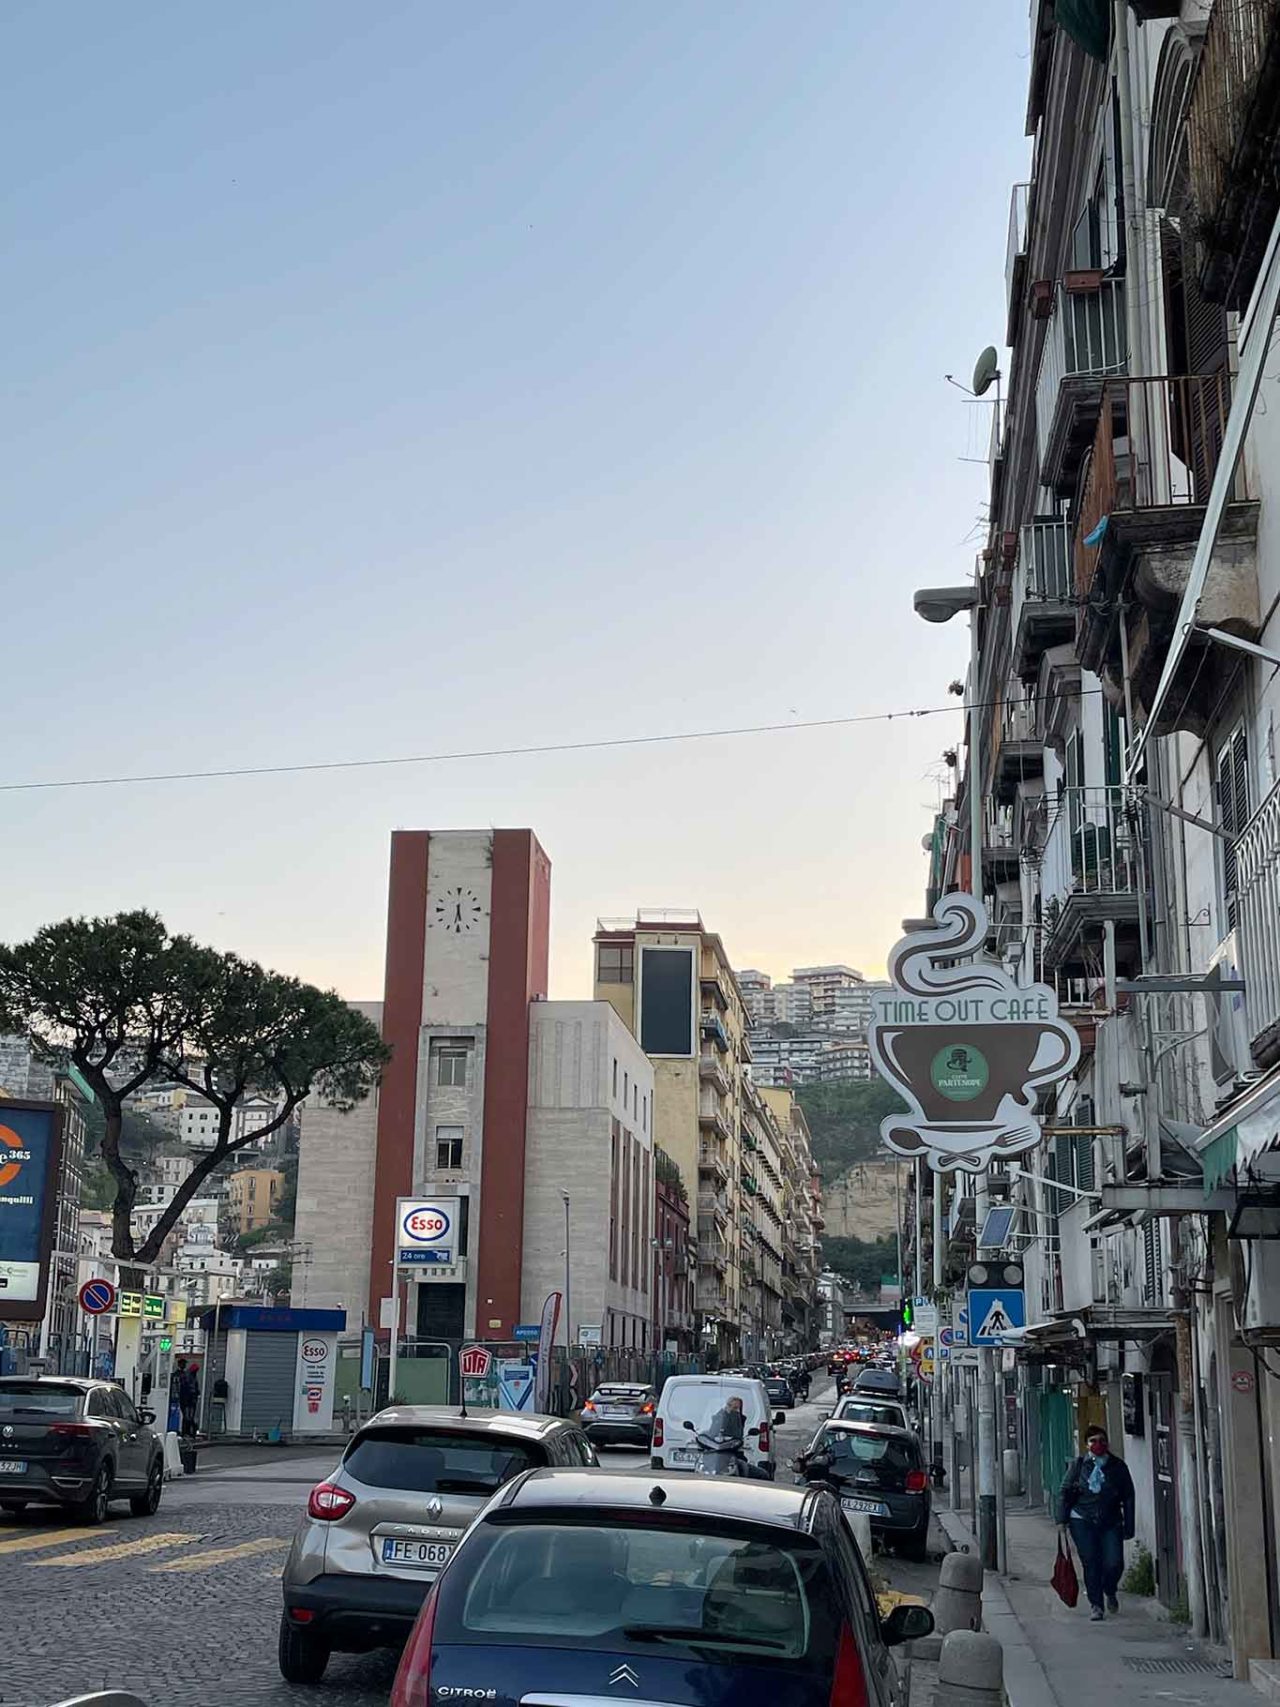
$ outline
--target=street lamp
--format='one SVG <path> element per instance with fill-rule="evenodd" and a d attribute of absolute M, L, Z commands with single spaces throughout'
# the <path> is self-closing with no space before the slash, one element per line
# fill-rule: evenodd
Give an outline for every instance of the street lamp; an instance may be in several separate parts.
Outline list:
<path fill-rule="evenodd" d="M 970 679 L 968 785 L 970 821 L 971 887 L 976 894 L 980 894 L 981 876 L 981 781 L 979 773 L 980 733 L 977 704 L 979 649 L 978 619 L 980 603 L 976 585 L 919 589 L 913 596 L 913 608 L 923 620 L 935 624 L 947 623 L 956 615 L 967 611 L 970 615 Z"/>
<path fill-rule="evenodd" d="M 564 1288 L 565 1320 L 565 1340 L 567 1357 L 572 1355 L 571 1302 L 570 1214 L 571 1198 L 568 1192 L 562 1191 L 565 1221 L 565 1265 Z"/>

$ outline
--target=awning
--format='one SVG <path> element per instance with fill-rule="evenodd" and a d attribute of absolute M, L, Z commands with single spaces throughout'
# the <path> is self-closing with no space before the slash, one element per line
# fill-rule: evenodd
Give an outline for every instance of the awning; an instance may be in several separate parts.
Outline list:
<path fill-rule="evenodd" d="M 1280 1147 L 1280 1068 L 1275 1068 L 1231 1105 L 1205 1130 L 1194 1146 L 1201 1165 L 1206 1196 L 1212 1193 L 1237 1169 L 1248 1169 L 1257 1158 Z"/>
<path fill-rule="evenodd" d="M 1058 1313 L 1024 1329 L 1022 1344 L 1028 1350 L 1042 1350 L 1084 1346 L 1091 1341 L 1146 1341 L 1174 1332 L 1178 1317 L 1186 1313 L 1162 1307 L 1130 1308 L 1093 1304 L 1077 1310 Z"/>

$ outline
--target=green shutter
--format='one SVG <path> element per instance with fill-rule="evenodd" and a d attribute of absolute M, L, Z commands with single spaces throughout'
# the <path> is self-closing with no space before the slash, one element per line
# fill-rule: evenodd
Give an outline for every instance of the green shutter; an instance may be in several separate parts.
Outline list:
<path fill-rule="evenodd" d="M 1055 0 L 1054 14 L 1057 25 L 1090 56 L 1105 64 L 1109 58 L 1111 9 L 1108 0 Z"/>

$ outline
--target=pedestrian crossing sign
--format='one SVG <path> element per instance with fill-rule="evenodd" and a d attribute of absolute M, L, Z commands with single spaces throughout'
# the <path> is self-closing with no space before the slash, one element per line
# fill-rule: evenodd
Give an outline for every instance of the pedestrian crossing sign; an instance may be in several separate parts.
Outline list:
<path fill-rule="evenodd" d="M 979 1347 L 992 1347 L 1004 1345 L 1004 1334 L 1024 1328 L 1026 1324 L 1025 1293 L 1022 1288 L 971 1288 L 968 1295 L 968 1314 L 971 1327 L 970 1344 Z"/>

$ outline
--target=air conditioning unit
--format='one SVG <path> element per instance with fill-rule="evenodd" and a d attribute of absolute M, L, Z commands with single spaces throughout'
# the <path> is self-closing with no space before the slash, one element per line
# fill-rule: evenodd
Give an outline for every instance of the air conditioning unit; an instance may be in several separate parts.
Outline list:
<path fill-rule="evenodd" d="M 1269 1344 L 1280 1344 L 1280 1241 L 1256 1240 L 1232 1240 L 1229 1245 L 1231 1274 L 1237 1323 L 1240 1332 Z"/>
<path fill-rule="evenodd" d="M 1251 1053 L 1244 992 L 1239 990 L 1214 990 L 1214 984 L 1222 979 L 1239 980 L 1243 977 L 1236 933 L 1233 929 L 1221 942 L 1210 959 L 1205 986 L 1205 993 L 1212 1077 L 1219 1086 L 1233 1086 L 1256 1075 Z"/>

